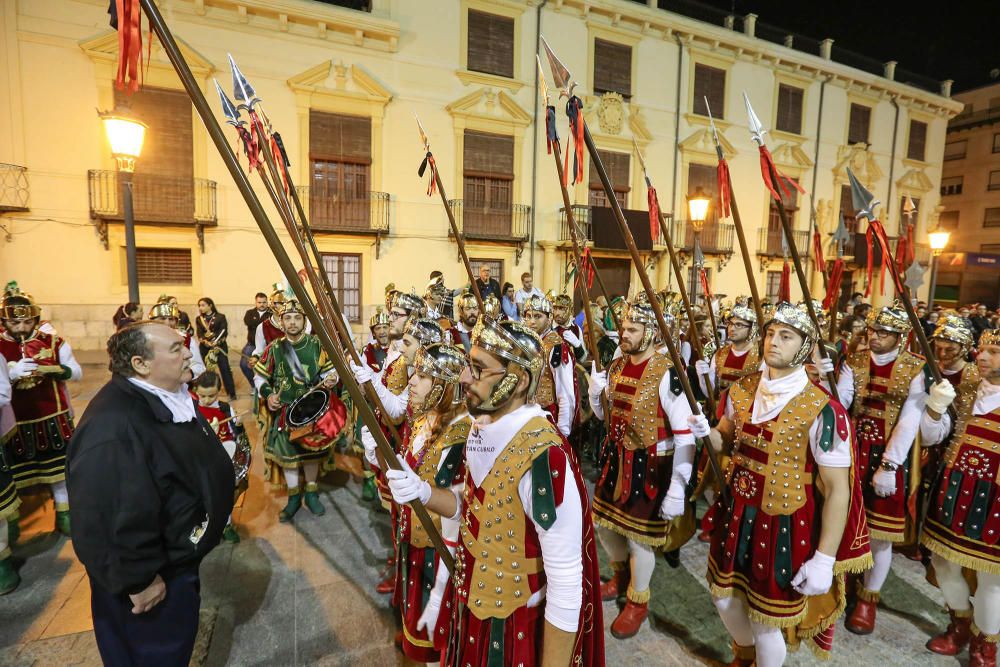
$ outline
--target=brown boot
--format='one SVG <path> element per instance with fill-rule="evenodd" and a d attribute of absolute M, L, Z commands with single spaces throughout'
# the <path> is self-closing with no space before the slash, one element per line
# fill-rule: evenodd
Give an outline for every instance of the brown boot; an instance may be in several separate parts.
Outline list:
<path fill-rule="evenodd" d="M 647 617 L 648 613 L 648 602 L 650 594 L 649 590 L 637 593 L 629 586 L 627 592 L 626 604 L 611 626 L 610 630 L 612 635 L 618 639 L 630 638 L 636 634 Z"/>
<path fill-rule="evenodd" d="M 735 658 L 726 667 L 752 667 L 756 659 L 756 651 L 754 645 L 746 646 L 741 646 L 734 641 L 732 644 L 732 650 Z"/>
<path fill-rule="evenodd" d="M 612 578 L 606 582 L 602 582 L 600 586 L 600 591 L 601 599 L 605 601 L 615 600 L 620 596 L 624 594 L 628 587 L 630 579 L 630 571 L 628 561 L 624 562 L 613 562 L 611 565 L 613 572 Z"/>
<path fill-rule="evenodd" d="M 989 641 L 973 624 L 971 638 L 969 646 L 969 667 L 996 667 L 996 661 L 997 647 L 995 641 Z"/>
<path fill-rule="evenodd" d="M 963 650 L 970 640 L 971 628 L 971 610 L 957 612 L 953 610 L 949 610 L 951 620 L 945 632 L 930 639 L 926 644 L 926 648 L 935 653 L 948 656 L 954 656 Z"/>
<path fill-rule="evenodd" d="M 874 630 L 876 618 L 876 611 L 880 593 L 868 590 L 859 584 L 856 604 L 845 624 L 847 629 L 855 634 L 864 635 L 871 634 Z"/>

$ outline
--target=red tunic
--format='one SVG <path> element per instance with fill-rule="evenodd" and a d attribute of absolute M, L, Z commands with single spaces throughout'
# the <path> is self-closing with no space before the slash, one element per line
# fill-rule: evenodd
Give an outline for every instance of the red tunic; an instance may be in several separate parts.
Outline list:
<path fill-rule="evenodd" d="M 263 321 L 261 325 L 265 343 L 265 345 L 269 344 L 273 341 L 283 336 L 284 332 L 279 327 L 272 322 L 273 318 L 269 317 Z"/>

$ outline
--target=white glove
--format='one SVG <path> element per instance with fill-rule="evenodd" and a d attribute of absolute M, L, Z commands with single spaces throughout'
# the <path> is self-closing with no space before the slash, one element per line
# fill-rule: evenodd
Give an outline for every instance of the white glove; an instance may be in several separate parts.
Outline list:
<path fill-rule="evenodd" d="M 436 585 L 429 595 L 427 603 L 417 622 L 416 627 L 416 631 L 426 630 L 429 638 L 433 641 L 433 634 L 441 608 L 441 604 L 443 592 L 438 590 Z"/>
<path fill-rule="evenodd" d="M 948 407 L 956 397 L 956 393 L 952 384 L 947 379 L 944 379 L 931 385 L 926 403 L 927 408 L 939 414 L 944 414 Z"/>
<path fill-rule="evenodd" d="M 873 476 L 872 480 L 872 484 L 875 490 L 876 495 L 880 497 L 887 497 L 896 493 L 896 481 L 897 471 L 888 471 L 880 467 Z"/>
<path fill-rule="evenodd" d="M 814 556 L 803 564 L 791 581 L 791 586 L 800 593 L 807 596 L 821 595 L 828 592 L 832 584 L 835 558 L 817 551 Z"/>
<path fill-rule="evenodd" d="M 351 370 L 354 375 L 357 382 L 361 384 L 372 381 L 374 374 L 370 367 L 365 364 L 357 365 L 350 361 Z"/>
<path fill-rule="evenodd" d="M 367 426 L 363 426 L 361 432 L 361 440 L 365 455 L 366 460 L 374 467 L 379 467 L 378 459 L 375 454 L 376 450 L 376 444 L 375 440 Z"/>
<path fill-rule="evenodd" d="M 431 496 L 432 490 L 430 484 L 419 477 L 410 467 L 401 455 L 397 455 L 397 459 L 404 470 L 387 470 L 385 476 L 394 500 L 398 504 L 405 504 L 417 499 L 422 504 L 426 504 Z"/>
<path fill-rule="evenodd" d="M 693 435 L 697 438 L 701 438 L 708 437 L 711 431 L 710 425 L 704 414 L 693 414 L 688 417 L 688 422 L 691 428 Z"/>
<path fill-rule="evenodd" d="M 570 330 L 565 330 L 562 335 L 563 339 L 574 348 L 578 348 L 582 346 L 582 341 Z"/>
<path fill-rule="evenodd" d="M 592 365 L 590 377 L 590 392 L 594 395 L 598 395 L 604 392 L 608 385 L 608 379 L 607 370 L 604 370 L 598 373 L 596 370 L 596 364 L 592 362 Z"/>
<path fill-rule="evenodd" d="M 834 372 L 833 359 L 821 357 L 815 360 L 815 366 L 821 375 L 826 375 Z"/>
<path fill-rule="evenodd" d="M 659 512 L 660 516 L 666 521 L 670 521 L 684 514 L 686 506 L 683 488 L 678 495 L 674 491 L 674 484 L 671 485 L 661 505 Z"/>
<path fill-rule="evenodd" d="M 710 376 L 711 372 L 711 368 L 710 363 L 704 360 L 700 359 L 695 362 L 695 367 L 696 371 L 699 376 Z"/>
<path fill-rule="evenodd" d="M 29 376 L 38 368 L 37 362 L 29 357 L 25 357 L 9 365 L 9 372 L 10 380 L 13 381 Z"/>

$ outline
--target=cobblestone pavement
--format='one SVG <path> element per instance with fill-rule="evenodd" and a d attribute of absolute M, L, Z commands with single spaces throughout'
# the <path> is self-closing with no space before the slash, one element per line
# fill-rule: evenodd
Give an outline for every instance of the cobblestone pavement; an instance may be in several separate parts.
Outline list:
<path fill-rule="evenodd" d="M 222 544 L 206 559 L 202 568 L 202 634 L 193 665 L 327 665 L 376 666 L 409 664 L 392 645 L 398 621 L 385 596 L 376 595 L 373 588 L 390 549 L 387 515 L 376 504 L 361 501 L 359 459 L 347 452 L 337 458 L 339 469 L 321 480 L 321 494 L 328 512 L 316 518 L 303 508 L 290 525 L 276 521 L 285 498 L 271 492 L 261 477 L 261 456 L 255 460 L 250 490 L 233 516 L 243 541 L 237 545 Z M 23 536 L 13 550 L 24 582 L 14 593 L 0 598 L 0 665 L 100 665 L 92 631 L 88 581 L 67 539 L 52 533 L 54 517 L 45 493 L 27 497 L 21 523 Z M 658 562 L 652 583 L 651 618 L 634 638 L 622 642 L 607 635 L 607 665 L 719 665 L 729 661 L 728 637 L 714 610 L 704 580 L 706 546 L 694 540 L 681 550 L 681 568 L 672 569 Z M 897 554 L 892 575 L 884 588 L 876 633 L 865 638 L 850 634 L 839 623 L 832 665 L 967 665 L 967 655 L 949 659 L 928 653 L 922 644 L 946 622 L 939 593 L 923 580 L 923 567 Z M 108 375 L 99 365 L 87 365 L 85 381 L 73 386 L 73 404 L 79 414 Z M 788 665 L 823 664 L 805 650 L 789 655 Z M 613 602 L 604 606 L 606 627 L 617 612 Z M 241 410 L 250 408 L 246 396 L 236 403 Z M 248 392 L 243 378 L 236 379 L 240 392 Z"/>

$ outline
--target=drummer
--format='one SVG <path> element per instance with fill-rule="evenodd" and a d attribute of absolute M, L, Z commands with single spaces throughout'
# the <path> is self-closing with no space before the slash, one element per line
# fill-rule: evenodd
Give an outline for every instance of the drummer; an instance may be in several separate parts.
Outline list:
<path fill-rule="evenodd" d="M 287 503 L 278 515 L 281 522 L 289 522 L 304 503 L 311 513 L 318 516 L 325 514 L 325 507 L 319 499 L 317 481 L 320 465 L 327 458 L 338 433 L 316 429 L 299 436 L 289 425 L 287 419 L 291 405 L 318 385 L 329 392 L 336 386 L 338 378 L 317 336 L 306 333 L 304 312 L 298 301 L 288 300 L 282 304 L 279 312 L 283 335 L 269 343 L 255 366 L 255 385 L 259 399 L 258 419 L 264 438 L 264 453 L 267 477 L 273 486 L 286 485 L 288 492 Z M 340 414 L 338 428 L 343 426 L 344 405 L 331 393 L 329 412 Z M 300 468 L 305 479 L 305 494 L 300 489 Z M 318 415 L 317 423 L 330 423 Z"/>
<path fill-rule="evenodd" d="M 221 388 L 221 379 L 215 371 L 206 371 L 196 378 L 191 385 L 198 403 L 198 410 L 215 432 L 231 460 L 235 458 L 238 440 L 246 441 L 247 437 L 238 415 L 234 414 L 230 404 L 219 399 Z M 223 533 L 223 540 L 234 544 L 240 542 L 240 538 L 232 523 L 231 514 Z M 245 476 L 243 480 L 237 480 L 238 485 L 245 482 Z"/>

